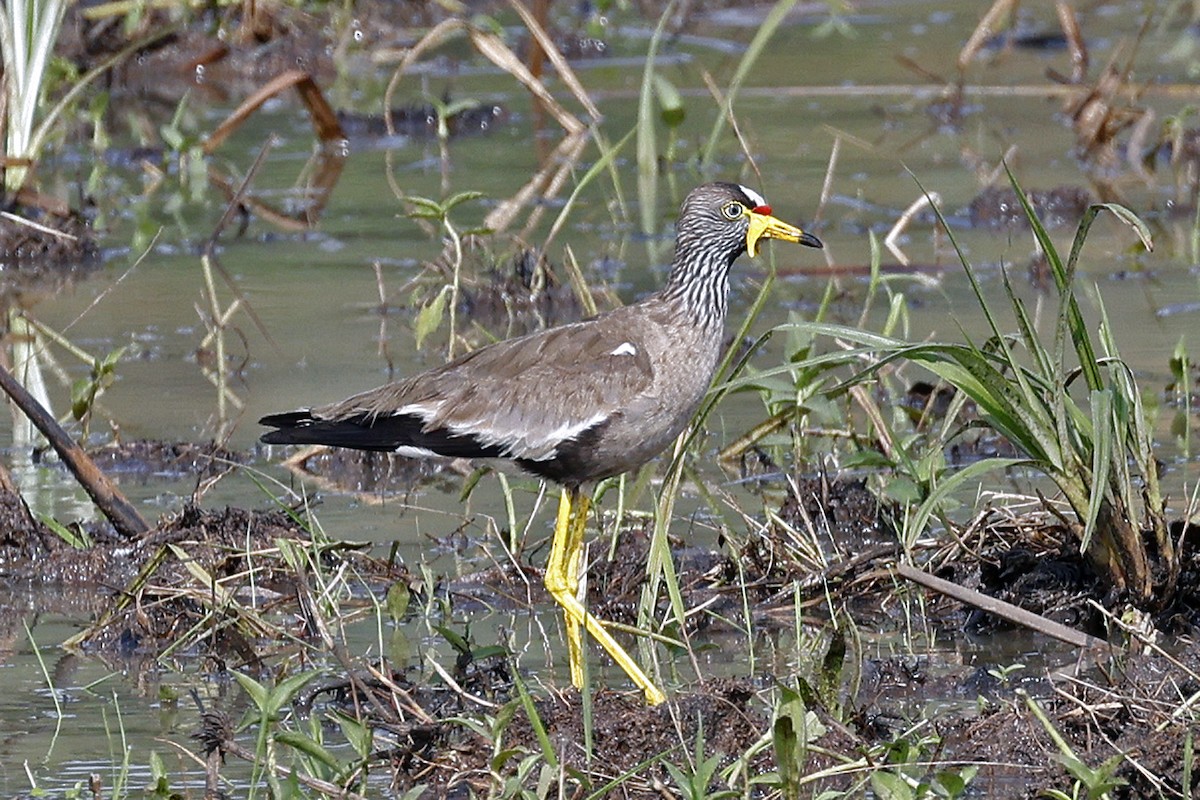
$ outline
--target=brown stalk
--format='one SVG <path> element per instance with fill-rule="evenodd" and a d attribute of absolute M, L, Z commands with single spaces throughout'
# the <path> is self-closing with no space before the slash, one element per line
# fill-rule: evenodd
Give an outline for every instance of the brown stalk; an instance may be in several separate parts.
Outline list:
<path fill-rule="evenodd" d="M 536 196 L 554 197 L 562 190 L 586 142 L 587 125 L 558 102 L 541 80 L 500 38 L 461 19 L 447 19 L 435 26 L 412 47 L 402 51 L 385 51 L 376 54 L 376 61 L 400 60 L 384 94 L 384 117 L 389 133 L 393 132 L 391 117 L 392 100 L 402 77 L 423 54 L 457 36 L 465 34 L 475 50 L 520 82 L 566 132 L 545 163 L 516 194 L 497 205 L 486 217 L 484 225 L 494 231 L 502 231 L 512 224 L 520 210 L 531 205 Z M 563 82 L 592 117 L 598 119 L 600 112 L 536 17 L 520 3 L 513 0 L 512 4 Z M 528 232 L 544 214 L 543 206 L 535 206 L 526 225 Z M 397 197 L 402 199 L 404 195 L 389 169 L 388 178 Z"/>
<path fill-rule="evenodd" d="M 960 51 L 957 61 L 957 67 L 960 74 L 964 73 L 971 62 L 993 34 L 1001 26 L 1004 16 L 1010 16 L 1015 10 L 1016 0 L 996 0 L 983 16 Z"/>
<path fill-rule="evenodd" d="M 210 155 L 261 106 L 269 99 L 290 88 L 295 88 L 308 111 L 317 137 L 320 141 L 327 144 L 345 137 L 336 115 L 310 74 L 301 70 L 289 70 L 270 80 L 244 101 L 206 139 L 203 146 L 204 154 Z"/>
<path fill-rule="evenodd" d="M 893 568 L 896 573 L 906 579 L 959 601 L 1077 647 L 1089 649 L 1109 646 L 1107 642 L 1006 602 L 934 576 L 906 564 L 898 563 Z"/>
<path fill-rule="evenodd" d="M 83 450 L 45 409 L 6 368 L 0 365 L 0 387 L 47 439 L 83 488 L 120 535 L 128 539 L 136 539 L 150 530 L 151 526 L 145 521 L 137 510 Z"/>
<path fill-rule="evenodd" d="M 210 155 L 257 110 L 269 99 L 293 87 L 308 111 L 316 137 L 324 146 L 317 158 L 317 167 L 307 189 L 314 200 L 293 214 L 280 211 L 264 201 L 245 195 L 244 187 L 235 191 L 233 181 L 214 167 L 210 167 L 209 178 L 212 184 L 223 191 L 231 201 L 236 197 L 239 203 L 269 222 L 285 230 L 300 231 L 309 229 L 316 222 L 341 174 L 346 158 L 328 146 L 346 138 L 336 114 L 309 73 L 301 70 L 290 70 L 271 79 L 245 100 L 208 136 L 203 145 L 204 155 Z"/>
<path fill-rule="evenodd" d="M 1078 19 L 1074 10 L 1065 0 L 1056 0 L 1056 10 L 1060 25 L 1066 38 L 1071 59 L 1072 67 L 1070 82 L 1077 84 L 1082 83 L 1086 76 L 1089 64 L 1088 51 L 1079 26 Z"/>

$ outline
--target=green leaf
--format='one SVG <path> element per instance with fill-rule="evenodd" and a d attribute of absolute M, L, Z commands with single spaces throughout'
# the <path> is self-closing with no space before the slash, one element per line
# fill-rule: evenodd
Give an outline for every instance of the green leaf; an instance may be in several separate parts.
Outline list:
<path fill-rule="evenodd" d="M 364 759 L 371 755 L 373 743 L 373 735 L 370 726 L 346 715 L 338 712 L 333 712 L 332 716 L 338 724 L 344 737 L 358 756 Z"/>
<path fill-rule="evenodd" d="M 460 204 L 482 197 L 484 193 L 477 191 L 465 191 L 453 195 L 441 204 L 445 214 Z"/>
<path fill-rule="evenodd" d="M 894 462 L 878 450 L 861 450 L 850 454 L 842 459 L 842 468 L 849 472 L 864 469 L 884 469 L 894 466 Z"/>
<path fill-rule="evenodd" d="M 386 597 L 386 607 L 393 622 L 398 623 L 402 620 L 407 611 L 411 597 L 411 592 L 406 582 L 402 581 L 395 581 L 388 589 Z"/>
<path fill-rule="evenodd" d="M 491 645 L 477 648 L 471 650 L 471 655 L 473 659 L 478 661 L 494 657 L 504 657 L 508 655 L 508 649 L 501 645 Z"/>
<path fill-rule="evenodd" d="M 1010 458 L 990 458 L 975 462 L 940 482 L 929 494 L 912 518 L 909 532 L 911 539 L 919 536 L 924 529 L 930 517 L 936 512 L 943 500 L 951 495 L 966 483 L 978 479 L 983 475 L 993 471 L 1006 469 L 1030 462 L 1024 459 Z"/>
<path fill-rule="evenodd" d="M 247 675 L 240 672 L 235 671 L 231 674 L 247 694 L 260 712 L 261 713 L 265 711 L 267 705 L 268 693 L 264 685 Z"/>
<path fill-rule="evenodd" d="M 655 234 L 657 227 L 657 213 L 658 157 L 656 133 L 652 111 L 655 64 L 658 48 L 667 24 L 677 4 L 675 0 L 670 0 L 663 9 L 646 49 L 637 110 L 636 143 L 636 156 L 638 195 L 640 207 L 640 231 L 646 235 Z"/>
<path fill-rule="evenodd" d="M 115 367 L 127 350 L 127 346 L 122 346 L 107 354 L 99 363 L 99 370 L 101 374 L 108 374 L 112 373 Z"/>
<path fill-rule="evenodd" d="M 415 348 L 420 349 L 425 339 L 439 328 L 443 320 L 453 287 L 447 284 L 442 289 L 435 298 L 417 313 L 414 323 Z"/>
<path fill-rule="evenodd" d="M 535 703 L 519 673 L 514 662 L 511 669 L 520 704 L 536 736 L 541 753 L 547 764 L 556 769 L 559 765 L 558 757 L 545 726 L 537 710 Z"/>
<path fill-rule="evenodd" d="M 330 751 L 310 737 L 295 731 L 281 730 L 274 733 L 274 740 L 291 748 L 335 770 L 341 768 L 338 760 Z"/>
<path fill-rule="evenodd" d="M 798 799 L 802 780 L 805 775 L 809 743 L 817 737 L 810 737 L 808 726 L 808 711 L 801 694 L 783 684 L 779 685 L 780 699 L 775 712 L 775 719 L 772 725 L 772 742 L 782 795 L 787 800 Z"/>
<path fill-rule="evenodd" d="M 768 42 L 794 6 L 798 0 L 778 0 L 768 13 L 744 52 L 726 91 L 723 107 L 718 113 L 701 158 L 701 172 L 707 174 L 713 163 L 716 148 L 733 109 L 733 105 L 743 82 L 764 51 Z"/>
<path fill-rule="evenodd" d="M 1118 203 L 1107 202 L 1096 205 L 1112 213 L 1121 221 L 1133 229 L 1148 252 L 1154 249 L 1152 234 L 1147 224 L 1133 211 Z"/>
<path fill-rule="evenodd" d="M 470 647 L 466 639 L 461 635 L 445 626 L 437 625 L 434 629 L 440 635 L 458 652 L 465 655 L 470 653 Z"/>
<path fill-rule="evenodd" d="M 90 378 L 80 378 L 72 383 L 71 396 L 71 407 L 73 419 L 82 420 L 92 405 L 94 384 Z"/>
<path fill-rule="evenodd" d="M 837 712 L 840 706 L 838 694 L 841 685 L 843 670 L 845 665 L 847 650 L 846 637 L 840 627 L 835 627 L 818 674 L 816 690 L 825 708 L 839 716 Z"/>
<path fill-rule="evenodd" d="M 443 205 L 437 201 L 427 198 L 419 196 L 410 196 L 404 197 L 407 202 L 422 211 L 431 213 L 435 215 L 440 216 L 443 212 Z"/>
<path fill-rule="evenodd" d="M 290 704 L 300 690 L 309 683 L 324 674 L 324 670 L 314 669 L 293 675 L 276 685 L 269 693 L 267 711 L 271 717 L 275 717 L 284 706 Z"/>
<path fill-rule="evenodd" d="M 671 81 L 656 72 L 653 77 L 655 93 L 659 104 L 661 118 L 668 128 L 675 128 L 685 120 L 686 114 L 681 94 Z"/>
<path fill-rule="evenodd" d="M 1114 450 L 1112 416 L 1113 392 L 1107 389 L 1091 391 L 1092 425 L 1093 429 L 1091 474 L 1090 489 L 1082 539 L 1080 543 L 1081 549 L 1086 550 L 1090 544 L 1100 512 L 1106 497 L 1105 487 L 1109 485 L 1109 481 L 1113 466 Z"/>
<path fill-rule="evenodd" d="M 870 774 L 870 784 L 876 796 L 882 800 L 913 800 L 916 796 L 914 791 L 900 775 L 890 771 L 876 770 Z"/>
<path fill-rule="evenodd" d="M 47 514 L 39 512 L 36 515 L 38 520 L 47 527 L 64 542 L 74 549 L 81 550 L 91 547 L 93 543 L 88 535 L 80 528 L 77 532 L 69 527 L 62 524 Z"/>

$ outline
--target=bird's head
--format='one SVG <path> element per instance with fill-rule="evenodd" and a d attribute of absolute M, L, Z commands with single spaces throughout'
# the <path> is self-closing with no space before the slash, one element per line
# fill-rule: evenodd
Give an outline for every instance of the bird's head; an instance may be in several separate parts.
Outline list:
<path fill-rule="evenodd" d="M 715 182 L 702 185 L 692 190 L 684 200 L 677 227 L 678 235 L 681 241 L 691 240 L 705 248 L 718 248 L 734 257 L 744 251 L 756 257 L 762 238 L 774 238 L 818 248 L 823 246 L 818 238 L 773 216 L 771 208 L 759 193 L 737 183 Z"/>

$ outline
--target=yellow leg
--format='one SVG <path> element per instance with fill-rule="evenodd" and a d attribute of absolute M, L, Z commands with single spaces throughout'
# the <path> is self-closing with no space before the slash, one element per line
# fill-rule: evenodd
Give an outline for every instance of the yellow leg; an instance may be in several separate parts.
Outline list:
<path fill-rule="evenodd" d="M 579 597 L 579 569 L 582 553 L 582 537 L 585 526 L 588 501 L 581 494 L 577 502 L 572 503 L 568 491 L 564 489 L 560 497 L 558 515 L 550 559 L 547 568 L 546 583 L 549 588 L 551 571 L 565 575 L 565 588 L 572 596 L 582 601 Z M 573 685 L 581 689 L 584 683 L 583 664 L 583 647 L 580 620 L 564 608 L 570 674 Z"/>
<path fill-rule="evenodd" d="M 590 636 L 599 642 L 636 685 L 643 690 L 648 704 L 655 705 L 664 701 L 665 697 L 594 615 L 589 614 L 576 594 L 578 586 L 579 565 L 588 501 L 576 491 L 564 489 L 560 501 L 556 527 L 545 577 L 546 588 L 564 611 L 567 624 L 568 651 L 571 662 L 572 682 L 581 687 L 583 678 L 582 662 L 583 654 L 580 626 L 585 626 Z"/>

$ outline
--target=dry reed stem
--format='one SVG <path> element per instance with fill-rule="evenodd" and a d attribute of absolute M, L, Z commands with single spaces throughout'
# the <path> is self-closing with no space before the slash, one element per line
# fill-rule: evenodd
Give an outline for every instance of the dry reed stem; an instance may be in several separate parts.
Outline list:
<path fill-rule="evenodd" d="M 922 194 L 903 211 L 884 239 L 884 244 L 903 266 L 908 267 L 910 264 L 910 260 L 900 247 L 897 241 L 907 229 L 915 215 L 931 204 L 941 202 L 940 195 L 934 192 L 927 194 Z"/>

